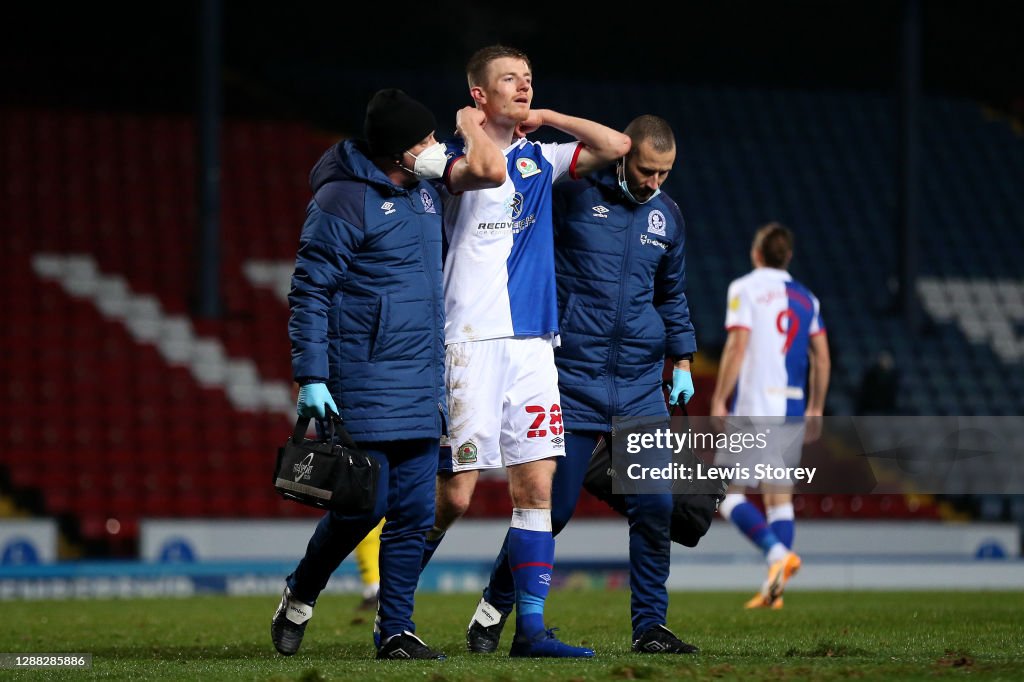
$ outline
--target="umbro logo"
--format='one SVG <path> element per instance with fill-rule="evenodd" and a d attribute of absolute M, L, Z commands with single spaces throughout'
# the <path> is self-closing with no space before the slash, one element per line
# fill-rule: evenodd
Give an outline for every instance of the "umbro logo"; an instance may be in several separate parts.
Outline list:
<path fill-rule="evenodd" d="M 596 206 L 592 207 L 593 212 L 593 217 L 606 218 L 608 217 L 609 209 L 601 204 Z"/>
<path fill-rule="evenodd" d="M 395 212 L 394 204 L 390 201 L 386 201 L 381 205 L 381 209 L 385 211 L 385 215 L 389 215 Z"/>
<path fill-rule="evenodd" d="M 654 653 L 665 651 L 670 649 L 671 647 L 665 644 L 656 641 L 652 641 L 645 644 L 642 648 L 646 651 Z"/>
<path fill-rule="evenodd" d="M 286 614 L 286 618 L 293 623 L 300 625 L 310 619 L 312 614 L 309 608 L 304 609 L 294 604 L 289 604 Z"/>

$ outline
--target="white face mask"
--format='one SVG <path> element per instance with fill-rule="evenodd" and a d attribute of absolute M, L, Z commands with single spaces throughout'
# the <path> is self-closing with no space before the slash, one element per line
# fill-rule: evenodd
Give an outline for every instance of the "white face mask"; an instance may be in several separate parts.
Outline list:
<path fill-rule="evenodd" d="M 409 169 L 414 174 L 421 179 L 426 180 L 439 178 L 443 176 L 447 161 L 446 152 L 446 146 L 439 142 L 426 148 L 418 155 L 408 152 L 415 160 L 413 168 Z"/>

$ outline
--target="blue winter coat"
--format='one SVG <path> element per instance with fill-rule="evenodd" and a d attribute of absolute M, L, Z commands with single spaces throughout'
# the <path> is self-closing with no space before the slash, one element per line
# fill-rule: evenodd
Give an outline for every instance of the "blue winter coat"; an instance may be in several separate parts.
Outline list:
<path fill-rule="evenodd" d="M 556 185 L 554 196 L 556 268 L 560 321 L 561 347 L 555 352 L 563 414 L 568 429 L 610 430 L 613 416 L 651 416 L 668 414 L 661 386 L 665 357 L 695 352 L 696 346 L 685 293 L 685 225 L 677 204 L 664 193 L 640 206 L 624 197 L 612 170 L 595 176 Z"/>
<path fill-rule="evenodd" d="M 325 379 L 350 433 L 356 440 L 375 441 L 438 437 L 444 423 L 443 340 L 444 316 L 441 267 L 442 211 L 438 193 L 425 181 L 410 190 L 395 185 L 365 157 L 361 143 L 346 141 L 328 149 L 310 173 L 313 198 L 308 205 L 289 296 L 293 375 L 301 384 L 314 377 Z"/>

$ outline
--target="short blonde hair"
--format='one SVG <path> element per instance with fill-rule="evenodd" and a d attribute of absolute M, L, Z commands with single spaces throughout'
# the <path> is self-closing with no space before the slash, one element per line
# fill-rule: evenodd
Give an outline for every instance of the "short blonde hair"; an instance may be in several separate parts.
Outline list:
<path fill-rule="evenodd" d="M 520 50 L 512 47 L 497 44 L 482 48 L 473 54 L 467 63 L 466 72 L 469 86 L 474 87 L 483 84 L 487 76 L 487 69 L 491 62 L 501 58 L 510 58 L 519 59 L 525 62 L 528 68 L 532 71 L 532 66 L 526 54 Z"/>

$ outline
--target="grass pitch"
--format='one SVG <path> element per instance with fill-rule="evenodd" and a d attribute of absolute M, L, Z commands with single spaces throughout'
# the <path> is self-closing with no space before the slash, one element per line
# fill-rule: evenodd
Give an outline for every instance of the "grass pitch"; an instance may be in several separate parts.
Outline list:
<path fill-rule="evenodd" d="M 178 599 L 0 602 L 0 653 L 93 653 L 93 669 L 56 671 L 0 670 L 1 679 L 290 680 L 390 680 L 531 682 L 535 680 L 836 679 L 841 678 L 894 679 L 974 678 L 1024 680 L 1024 593 L 826 592 L 789 592 L 782 612 L 742 610 L 747 593 L 673 593 L 668 624 L 681 638 L 702 647 L 696 656 L 641 656 L 630 652 L 628 592 L 556 591 L 549 600 L 547 621 L 565 641 L 593 646 L 598 658 L 585 661 L 508 659 L 512 627 L 507 628 L 498 655 L 471 655 L 465 651 L 464 629 L 479 597 L 470 594 L 417 596 L 417 632 L 431 645 L 449 654 L 445 662 L 378 662 L 373 659 L 372 616 L 354 611 L 359 596 L 323 596 L 298 654 L 287 659 L 276 654 L 269 639 L 269 625 L 278 597 L 204 597 Z"/>

